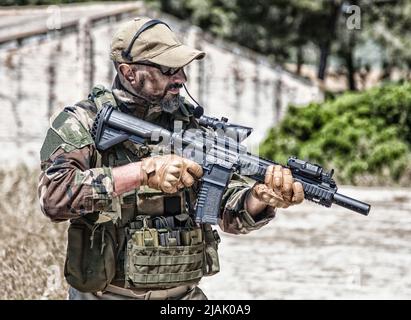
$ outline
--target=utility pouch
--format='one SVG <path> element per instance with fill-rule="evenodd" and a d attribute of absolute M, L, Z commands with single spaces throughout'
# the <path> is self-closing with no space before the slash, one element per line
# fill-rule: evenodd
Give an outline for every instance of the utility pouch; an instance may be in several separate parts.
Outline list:
<path fill-rule="evenodd" d="M 193 245 L 198 244 L 203 242 L 202 232 L 200 227 L 197 227 L 190 230 L 182 230 L 181 233 L 181 240 L 183 245 Z"/>
<path fill-rule="evenodd" d="M 191 283 L 196 283 L 203 277 L 204 249 L 204 243 L 192 245 L 181 245 L 181 232 L 177 230 L 173 230 L 166 228 L 156 229 L 159 240 L 156 245 L 146 245 L 145 237 L 153 235 L 148 232 L 146 226 L 141 229 L 137 230 L 130 230 L 130 234 L 126 249 L 125 272 L 126 287 L 141 288 L 151 288 L 164 289 Z M 143 224 L 147 226 L 147 221 Z"/>
<path fill-rule="evenodd" d="M 170 216 L 178 214 L 182 212 L 184 207 L 184 192 L 182 191 L 171 195 L 163 192 L 159 190 L 150 188 L 146 186 L 141 186 L 138 191 L 138 198 L 137 200 L 138 212 L 144 212 L 144 214 L 152 216 L 161 216 L 163 215 Z"/>
<path fill-rule="evenodd" d="M 132 237 L 133 242 L 137 244 L 139 246 L 147 246 L 152 247 L 150 246 L 156 247 L 159 245 L 158 240 L 158 233 L 156 229 L 145 229 L 141 230 L 136 230 Z"/>
<path fill-rule="evenodd" d="M 205 249 L 204 254 L 205 258 L 204 269 L 204 276 L 210 276 L 215 274 L 220 271 L 220 267 L 218 253 L 218 245 L 220 242 L 220 238 L 217 231 L 212 229 L 211 225 L 206 223 L 201 226 L 203 226 L 203 230 L 205 241 Z"/>
<path fill-rule="evenodd" d="M 67 252 L 64 270 L 64 274 L 67 281 L 74 288 L 82 292 L 95 292 L 103 290 L 109 285 L 115 276 L 116 268 L 116 249 L 117 245 L 116 238 L 115 227 L 111 219 L 105 217 L 102 219 L 97 213 L 87 215 L 87 218 L 82 217 L 72 221 L 68 229 L 68 241 Z"/>
<path fill-rule="evenodd" d="M 127 246 L 127 252 L 125 270 L 126 285 L 129 287 L 142 288 L 156 288 L 163 289 L 197 282 L 202 278 L 203 274 L 204 244 L 188 246 L 173 246 L 165 247 L 161 246 L 155 247 L 138 246 L 130 240 Z"/>

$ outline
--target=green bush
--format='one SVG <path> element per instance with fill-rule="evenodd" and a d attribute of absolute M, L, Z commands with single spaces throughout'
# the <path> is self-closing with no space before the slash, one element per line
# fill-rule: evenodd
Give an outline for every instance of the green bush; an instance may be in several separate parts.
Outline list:
<path fill-rule="evenodd" d="M 260 149 L 262 156 L 284 163 L 292 155 L 318 163 L 327 168 L 336 168 L 335 178 L 338 182 L 359 185 L 411 185 L 411 82 L 403 84 L 392 84 L 359 93 L 346 93 L 333 100 L 328 100 L 323 103 L 312 103 L 305 107 L 290 106 L 286 115 L 278 127 L 272 128 Z"/>

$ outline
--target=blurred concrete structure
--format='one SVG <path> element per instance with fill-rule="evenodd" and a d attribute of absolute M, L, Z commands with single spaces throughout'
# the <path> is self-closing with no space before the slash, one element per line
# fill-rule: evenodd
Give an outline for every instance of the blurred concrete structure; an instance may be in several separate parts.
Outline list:
<path fill-rule="evenodd" d="M 207 52 L 207 58 L 200 62 L 195 62 L 187 67 L 188 87 L 191 93 L 205 108 L 206 114 L 219 117 L 226 116 L 233 122 L 254 127 L 255 131 L 249 139 L 250 145 L 257 145 L 264 137 L 268 129 L 280 119 L 289 103 L 300 104 L 323 99 L 318 87 L 278 67 L 270 65 L 262 56 L 236 45 L 220 41 L 184 22 L 147 9 L 139 2 L 104 3 L 54 6 L 25 9 L 0 9 L 0 100 L 2 114 L 0 118 L 0 149 L 6 150 L 0 154 L 0 163 L 7 165 L 16 158 L 30 165 L 38 165 L 38 153 L 48 125 L 49 117 L 59 109 L 85 98 L 93 84 L 101 84 L 110 87 L 114 76 L 114 70 L 108 56 L 111 37 L 117 25 L 140 14 L 164 19 L 179 35 L 183 42 Z"/>

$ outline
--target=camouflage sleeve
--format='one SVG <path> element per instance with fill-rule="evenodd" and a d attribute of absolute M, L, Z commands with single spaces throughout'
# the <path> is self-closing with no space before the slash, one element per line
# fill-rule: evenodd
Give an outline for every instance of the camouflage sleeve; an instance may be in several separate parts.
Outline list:
<path fill-rule="evenodd" d="M 39 179 L 38 192 L 41 208 L 44 214 L 54 221 L 61 221 L 73 218 L 96 211 L 105 210 L 110 211 L 111 201 L 114 187 L 111 168 L 92 168 L 92 164 L 96 158 L 96 151 L 91 136 L 86 128 L 87 124 L 77 117 L 75 112 L 62 111 L 53 121 L 45 139 L 41 152 L 41 171 Z"/>
<path fill-rule="evenodd" d="M 253 217 L 245 210 L 244 205 L 245 200 L 251 190 L 250 185 L 242 178 L 238 175 L 234 175 L 232 180 L 231 180 L 222 200 L 222 211 L 221 218 L 219 221 L 219 225 L 222 230 L 228 233 L 237 234 L 245 234 L 258 229 L 265 225 L 275 217 L 275 209 L 269 206 L 255 217 Z"/>

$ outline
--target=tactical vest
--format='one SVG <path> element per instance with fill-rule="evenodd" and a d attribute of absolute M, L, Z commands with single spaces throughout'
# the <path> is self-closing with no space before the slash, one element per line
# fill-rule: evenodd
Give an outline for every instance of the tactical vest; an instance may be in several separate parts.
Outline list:
<path fill-rule="evenodd" d="M 130 288 L 169 288 L 185 284 L 196 283 L 204 276 L 215 274 L 219 271 L 219 264 L 217 252 L 219 239 L 217 232 L 207 224 L 199 226 L 194 223 L 193 215 L 195 199 L 195 191 L 190 187 L 174 194 L 166 194 L 161 191 L 143 186 L 136 190 L 131 191 L 113 200 L 112 211 L 98 213 L 92 221 L 82 221 L 88 228 L 91 242 L 100 247 L 100 258 L 104 266 L 100 263 L 97 268 L 93 262 L 88 263 L 86 269 L 98 269 L 102 270 L 91 270 L 91 275 L 86 278 L 93 283 L 92 290 L 82 276 L 81 286 L 77 281 L 72 281 L 71 285 L 82 291 L 99 291 L 109 284 L 113 284 Z M 149 156 L 150 150 L 147 146 L 139 146 L 127 141 L 99 154 L 93 167 L 115 167 L 138 161 L 145 157 Z M 89 97 L 94 103 L 97 108 L 97 112 L 107 104 L 117 108 L 117 103 L 112 93 L 100 86 L 96 86 L 92 91 Z M 102 279 L 98 285 L 92 281 L 92 273 L 98 279 Z M 105 248 L 108 240 L 113 242 L 108 246 L 115 250 Z M 95 259 L 96 254 L 86 253 Z M 107 229 L 110 237 L 105 240 Z M 70 252 L 70 229 L 68 253 Z M 110 217 L 110 219 L 101 219 L 101 217 Z M 99 271 L 101 276 L 96 275 Z M 81 103 L 77 105 L 83 107 Z"/>

